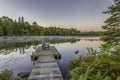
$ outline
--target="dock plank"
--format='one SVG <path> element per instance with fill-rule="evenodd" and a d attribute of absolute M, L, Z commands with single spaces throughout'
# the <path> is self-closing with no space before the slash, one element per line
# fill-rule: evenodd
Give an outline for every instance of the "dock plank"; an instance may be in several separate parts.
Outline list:
<path fill-rule="evenodd" d="M 43 50 L 41 46 L 37 48 L 34 55 L 38 55 L 39 57 L 37 60 L 35 65 L 34 65 L 29 77 L 29 80 L 63 80 L 63 78 L 61 72 L 57 63 L 57 61 L 54 56 L 54 54 L 58 54 L 59 53 L 55 47 L 54 46 L 50 46 L 49 50 Z"/>

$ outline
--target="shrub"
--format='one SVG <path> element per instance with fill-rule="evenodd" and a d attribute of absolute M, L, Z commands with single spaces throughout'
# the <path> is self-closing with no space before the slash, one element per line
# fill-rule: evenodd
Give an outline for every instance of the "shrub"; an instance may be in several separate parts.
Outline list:
<path fill-rule="evenodd" d="M 6 69 L 0 73 L 0 80 L 13 80 L 13 72 Z"/>
<path fill-rule="evenodd" d="M 97 52 L 92 49 L 88 49 L 88 56 L 84 57 L 80 57 L 79 59 L 71 61 L 70 66 L 69 64 L 70 68 L 71 80 L 120 80 L 120 44 L 105 44 L 103 45 L 102 46 L 100 52 Z"/>

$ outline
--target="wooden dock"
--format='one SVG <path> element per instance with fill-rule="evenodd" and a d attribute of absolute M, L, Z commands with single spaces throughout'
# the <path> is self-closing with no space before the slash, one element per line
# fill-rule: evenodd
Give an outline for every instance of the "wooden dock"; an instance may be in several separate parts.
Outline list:
<path fill-rule="evenodd" d="M 42 49 L 41 45 L 40 47 L 37 48 L 34 54 L 34 56 L 39 56 L 37 60 L 35 65 L 34 65 L 29 77 L 29 80 L 63 80 L 63 78 L 61 72 L 57 63 L 57 60 L 55 59 L 55 55 L 58 55 L 59 53 L 55 47 L 54 46 L 50 46 L 49 49 L 50 50 L 46 50 Z"/>

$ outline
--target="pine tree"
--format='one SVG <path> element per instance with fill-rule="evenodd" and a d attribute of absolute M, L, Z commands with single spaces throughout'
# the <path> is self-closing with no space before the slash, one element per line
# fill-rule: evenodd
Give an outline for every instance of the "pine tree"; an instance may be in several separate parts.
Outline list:
<path fill-rule="evenodd" d="M 109 42 L 109 43 L 118 42 L 120 41 L 120 0 L 114 0 L 115 4 L 114 2 L 114 5 L 113 5 L 109 7 L 108 6 L 108 11 L 102 12 L 106 14 L 111 14 L 111 15 L 105 22 L 105 26 L 103 26 L 103 29 L 108 30 L 106 32 L 106 36 L 102 38 L 104 39 L 102 40 Z"/>

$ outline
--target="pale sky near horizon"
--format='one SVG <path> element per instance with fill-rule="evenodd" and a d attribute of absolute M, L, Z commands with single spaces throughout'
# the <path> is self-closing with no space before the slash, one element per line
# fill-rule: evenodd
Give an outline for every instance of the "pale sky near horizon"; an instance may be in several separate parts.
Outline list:
<path fill-rule="evenodd" d="M 81 30 L 88 30 L 93 29 L 100 30 L 100 26 L 104 25 L 103 23 L 108 17 L 109 16 L 102 13 L 102 12 L 107 10 L 107 7 L 111 6 L 113 4 L 113 0 L 0 0 L 0 17 L 5 16 L 7 16 L 14 19 L 19 19 L 17 18 L 22 16 L 24 17 L 26 21 L 31 22 L 36 21 L 39 25 L 46 26 L 52 26 L 69 27 L 74 27 Z"/>

